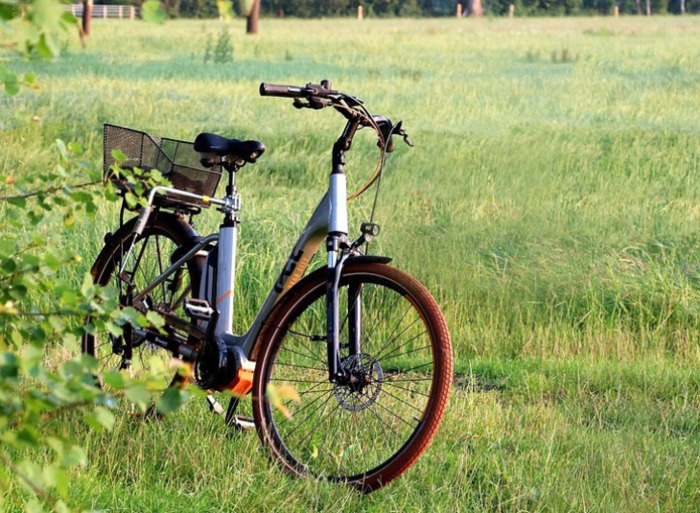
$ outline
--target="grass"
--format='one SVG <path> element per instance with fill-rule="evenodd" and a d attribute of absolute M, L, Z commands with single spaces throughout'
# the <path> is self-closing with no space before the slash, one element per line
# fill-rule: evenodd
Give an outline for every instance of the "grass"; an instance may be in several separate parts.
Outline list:
<path fill-rule="evenodd" d="M 42 89 L 0 100 L 0 172 L 31 179 L 53 161 L 52 140 L 80 141 L 94 166 L 101 166 L 101 125 L 107 121 L 188 140 L 204 129 L 264 141 L 269 149 L 257 165 L 244 168 L 238 177 L 244 204 L 236 327 L 243 330 L 272 283 L 306 217 L 323 190 L 330 148 L 342 125 L 331 113 L 298 111 L 284 100 L 257 97 L 260 81 L 296 84 L 328 78 L 392 119 L 404 119 L 416 148 L 399 147 L 390 157 L 377 218 L 383 230 L 374 249 L 422 280 L 442 304 L 454 341 L 458 377 L 445 424 L 432 448 L 404 478 L 367 498 L 331 484 L 289 479 L 269 464 L 254 435 L 233 436 L 197 403 L 159 423 L 140 425 L 123 416 L 113 434 L 86 437 L 91 462 L 72 477 L 72 505 L 109 511 L 254 510 L 277 511 L 641 511 L 696 512 L 700 507 L 700 434 L 699 251 L 700 139 L 696 114 L 700 111 L 700 28 L 693 17 L 477 20 L 265 20 L 260 37 L 244 37 L 242 23 L 231 24 L 235 61 L 221 66 L 202 62 L 207 36 L 220 34 L 220 22 L 174 21 L 160 27 L 133 22 L 96 21 L 86 51 L 72 41 L 64 58 L 49 64 L 10 63 L 16 69 L 35 68 Z M 114 228 L 118 212 L 106 205 L 96 219 L 80 219 L 72 230 L 64 230 L 60 220 L 46 220 L 45 229 L 55 243 L 85 255 L 82 266 L 64 272 L 78 280 L 100 248 L 103 233 Z M 377 156 L 370 135 L 359 138 L 350 156 L 350 185 L 360 186 Z M 354 224 L 367 217 L 372 198 L 364 198 L 351 209 Z M 200 233 L 215 228 L 219 220 L 208 214 L 196 223 Z M 66 431 L 81 435 L 72 417 L 61 424 Z"/>

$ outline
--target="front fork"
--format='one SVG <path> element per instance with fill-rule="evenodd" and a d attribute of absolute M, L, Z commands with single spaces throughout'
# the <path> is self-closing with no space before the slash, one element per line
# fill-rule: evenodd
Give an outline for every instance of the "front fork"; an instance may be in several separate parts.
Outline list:
<path fill-rule="evenodd" d="M 333 237 L 328 237 L 329 253 L 327 283 L 326 287 L 327 337 L 327 352 L 329 375 L 329 381 L 333 383 L 343 382 L 347 378 L 346 372 L 342 367 L 340 352 L 340 333 L 341 329 L 340 318 L 340 278 L 347 260 L 351 254 L 350 250 L 346 248 L 339 252 L 334 246 L 338 241 L 337 237 L 333 243 Z M 343 320 L 347 325 L 348 340 L 347 344 L 349 357 L 359 355 L 361 350 L 362 321 L 361 284 L 351 283 L 347 291 L 347 317 Z"/>

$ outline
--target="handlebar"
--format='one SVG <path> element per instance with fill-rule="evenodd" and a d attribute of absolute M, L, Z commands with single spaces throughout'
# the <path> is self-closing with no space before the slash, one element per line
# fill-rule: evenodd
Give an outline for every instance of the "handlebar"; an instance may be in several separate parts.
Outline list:
<path fill-rule="evenodd" d="M 303 87 L 287 85 L 272 84 L 266 83 L 261 83 L 259 90 L 261 96 L 270 96 L 294 98 L 309 98 L 313 97 L 320 98 L 329 98 L 332 96 L 345 96 L 330 88 L 330 83 L 324 80 L 321 84 L 314 84 L 310 83 Z"/>
<path fill-rule="evenodd" d="M 264 83 L 260 84 L 259 91 L 261 96 L 269 96 L 289 98 L 293 98 L 295 108 L 304 108 L 321 109 L 325 107 L 332 106 L 348 120 L 353 120 L 361 126 L 372 127 L 377 133 L 379 137 L 378 145 L 390 152 L 394 150 L 393 135 L 401 135 L 408 146 L 413 146 L 400 120 L 395 126 L 390 120 L 382 116 L 372 116 L 359 98 L 332 89 L 332 83 L 327 80 L 322 80 L 320 84 L 309 83 L 304 86 L 298 86 Z"/>

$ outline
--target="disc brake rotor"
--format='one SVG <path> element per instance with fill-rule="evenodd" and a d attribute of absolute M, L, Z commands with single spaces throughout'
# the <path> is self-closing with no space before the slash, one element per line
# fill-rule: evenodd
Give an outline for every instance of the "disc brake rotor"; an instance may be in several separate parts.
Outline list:
<path fill-rule="evenodd" d="M 381 391 L 384 374 L 379 362 L 369 354 L 358 354 L 342 359 L 341 368 L 348 377 L 343 383 L 335 383 L 333 390 L 336 398 L 341 406 L 348 411 L 361 411 L 372 405 L 378 397 Z"/>

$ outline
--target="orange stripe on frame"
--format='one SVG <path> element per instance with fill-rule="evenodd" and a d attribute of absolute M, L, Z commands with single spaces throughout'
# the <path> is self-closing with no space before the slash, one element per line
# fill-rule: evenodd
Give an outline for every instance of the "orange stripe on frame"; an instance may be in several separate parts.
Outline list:
<path fill-rule="evenodd" d="M 217 306 L 228 297 L 232 294 L 232 290 L 230 289 L 225 293 L 221 296 L 221 297 L 217 299 L 216 306 Z"/>

